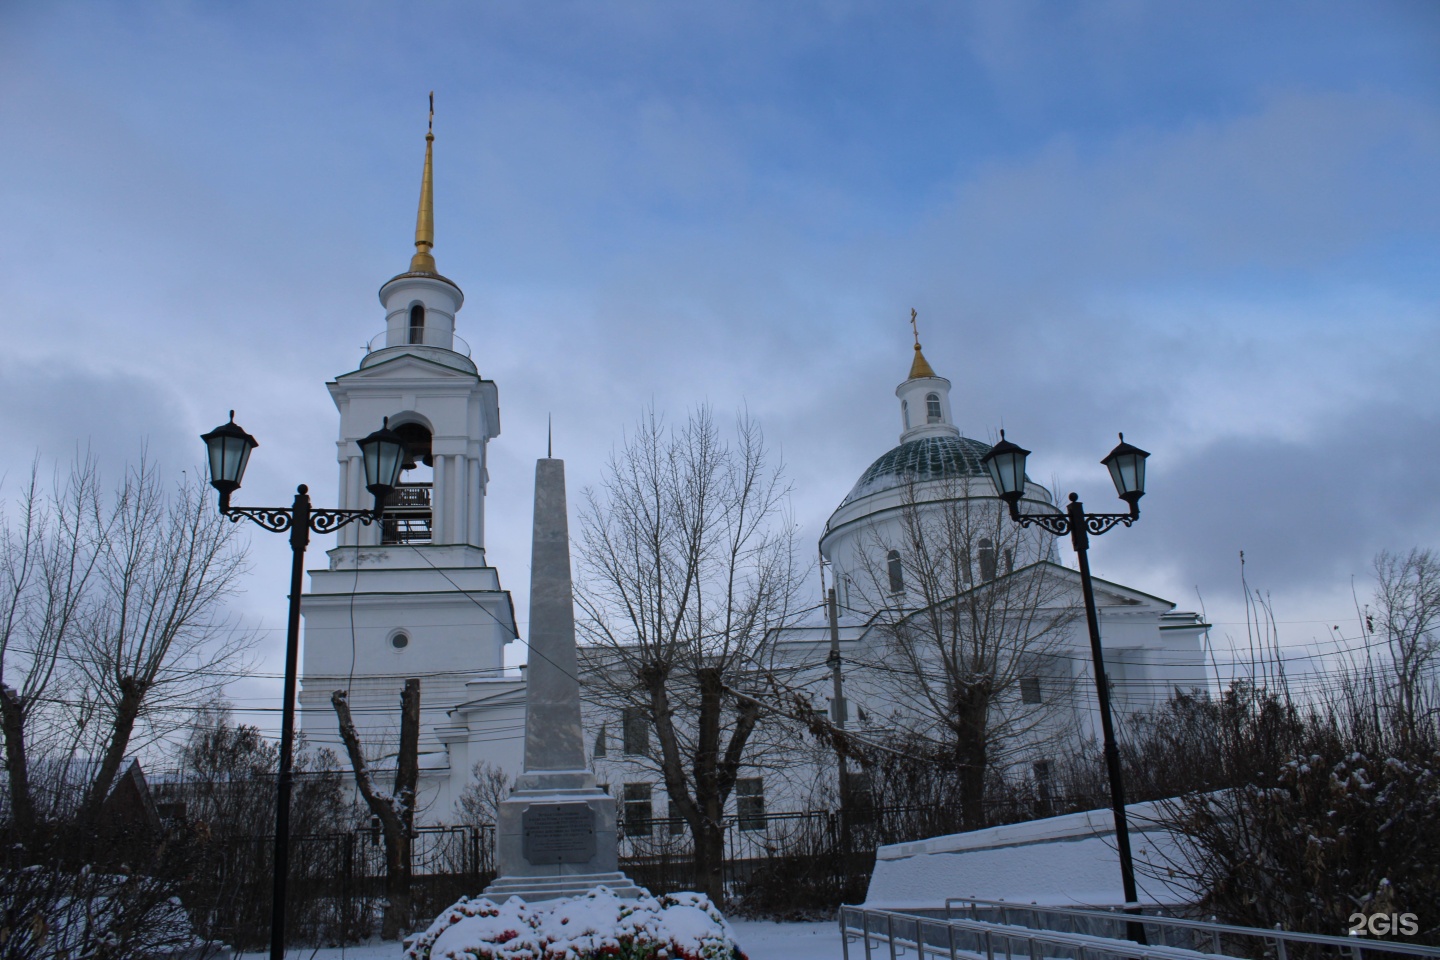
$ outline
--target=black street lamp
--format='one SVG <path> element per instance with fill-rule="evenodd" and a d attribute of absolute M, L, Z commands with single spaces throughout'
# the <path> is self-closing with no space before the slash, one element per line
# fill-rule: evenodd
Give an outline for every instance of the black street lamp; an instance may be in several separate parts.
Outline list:
<path fill-rule="evenodd" d="M 1101 462 L 1109 468 L 1118 496 L 1131 506 L 1128 514 L 1086 514 L 1077 494 L 1071 492 L 1065 514 L 1021 514 L 1018 504 L 1024 492 L 1026 456 L 1031 452 L 1005 439 L 1002 429 L 1001 440 L 982 458 L 1001 499 L 1008 504 L 1011 518 L 1023 527 L 1038 526 L 1056 536 L 1069 535 L 1078 560 L 1096 683 L 1115 828 L 1127 911 L 1133 912 L 1138 902 L 1125 807 L 1123 779 L 1112 717 L 1108 679 L 1105 669 L 1088 553 L 1089 535 L 1101 535 L 1117 525 L 1130 526 L 1139 516 L 1138 500 L 1144 495 L 1145 463 L 1148 453 L 1124 441 L 1123 432 L 1118 445 Z M 1132 921 L 1128 926 L 1130 939 L 1142 944 L 1146 942 L 1142 923 Z"/>
<path fill-rule="evenodd" d="M 291 507 L 231 507 L 230 495 L 240 487 L 249 456 L 259 442 L 236 424 L 231 410 L 230 421 L 201 436 L 207 446 L 212 486 L 219 492 L 219 511 L 234 523 L 245 516 L 271 532 L 289 532 L 292 552 L 286 655 L 273 862 L 271 960 L 284 960 L 285 890 L 288 873 L 289 821 L 293 776 L 294 711 L 297 680 L 301 596 L 305 553 L 311 532 L 324 535 L 355 521 L 368 525 L 382 518 L 385 500 L 397 484 L 406 453 L 402 438 L 385 425 L 357 443 L 362 450 L 368 490 L 375 496 L 374 510 L 312 509 L 307 486 L 300 484 Z"/>

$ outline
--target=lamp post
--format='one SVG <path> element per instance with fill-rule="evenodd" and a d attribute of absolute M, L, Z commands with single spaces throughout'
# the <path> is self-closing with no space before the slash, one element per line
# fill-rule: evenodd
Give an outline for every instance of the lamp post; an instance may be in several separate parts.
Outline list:
<path fill-rule="evenodd" d="M 1024 492 L 1026 458 L 1030 452 L 1005 439 L 1002 429 L 1001 440 L 982 459 L 1001 498 L 1007 503 L 1011 518 L 1023 527 L 1035 525 L 1058 537 L 1068 533 L 1078 561 L 1091 648 L 1124 894 L 1128 913 L 1139 909 L 1126 814 L 1123 780 L 1113 721 L 1088 555 L 1089 535 L 1101 535 L 1118 525 L 1130 526 L 1139 516 L 1138 502 L 1144 494 L 1146 452 L 1124 441 L 1123 432 L 1118 445 L 1101 462 L 1108 467 L 1119 498 L 1128 503 L 1131 511 L 1124 514 L 1087 514 L 1076 493 L 1070 493 L 1064 514 L 1021 514 L 1018 504 Z M 1143 924 L 1133 921 L 1128 924 L 1130 939 L 1145 944 Z"/>
<path fill-rule="evenodd" d="M 273 533 L 289 532 L 292 551 L 282 723 L 278 776 L 273 865 L 272 923 L 270 960 L 284 960 L 285 890 L 288 873 L 289 821 L 293 776 L 294 713 L 297 681 L 301 594 L 305 554 L 311 532 L 324 535 L 355 521 L 368 525 L 382 518 L 385 500 L 397 484 L 406 453 L 402 438 L 388 427 L 388 417 L 381 429 L 357 442 L 362 451 L 368 490 L 376 497 L 373 510 L 313 509 L 306 485 L 300 484 L 291 507 L 232 507 L 229 496 L 240 487 L 250 454 L 259 443 L 234 422 L 233 409 L 229 421 L 201 437 L 207 447 L 212 486 L 219 492 L 219 511 L 234 523 L 245 517 Z"/>

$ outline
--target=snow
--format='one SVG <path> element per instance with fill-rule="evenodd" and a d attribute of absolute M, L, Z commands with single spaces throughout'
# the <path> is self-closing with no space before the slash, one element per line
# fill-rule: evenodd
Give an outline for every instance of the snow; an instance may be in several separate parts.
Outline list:
<path fill-rule="evenodd" d="M 736 946 L 745 949 L 727 920 L 705 896 L 692 892 L 630 898 L 619 897 L 602 885 L 582 896 L 528 903 L 515 896 L 500 904 L 485 897 L 463 898 L 441 912 L 421 935 L 416 936 L 404 954 L 405 960 L 471 960 L 478 957 L 501 960 L 587 960 L 594 957 L 626 954 L 642 944 L 662 948 L 669 957 L 687 960 L 731 960 Z M 791 957 L 795 952 L 782 948 L 782 956 Z"/>
<path fill-rule="evenodd" d="M 731 925 L 737 940 L 750 960 L 842 960 L 843 954 L 838 925 L 835 921 L 815 923 L 783 923 L 767 921 L 732 921 Z"/>
<path fill-rule="evenodd" d="M 843 954 L 837 923 L 833 921 L 810 923 L 783 923 L 779 922 L 734 920 L 729 922 L 735 938 L 750 960 L 842 960 Z M 378 942 L 341 948 L 291 948 L 287 953 L 288 960 L 401 960 L 404 949 L 396 942 Z M 262 952 L 247 955 L 248 959 L 266 955 Z"/>

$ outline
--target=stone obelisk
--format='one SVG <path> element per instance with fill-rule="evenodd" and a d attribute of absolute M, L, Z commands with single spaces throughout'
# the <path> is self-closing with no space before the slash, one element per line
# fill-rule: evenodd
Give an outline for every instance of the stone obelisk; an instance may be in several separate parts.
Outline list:
<path fill-rule="evenodd" d="M 563 460 L 548 457 L 537 461 L 535 491 L 524 757 L 524 769 L 509 798 L 500 804 L 497 828 L 499 875 L 483 894 L 499 901 L 515 895 L 530 901 L 583 894 L 603 883 L 619 896 L 638 896 L 645 893 L 617 869 L 616 802 L 598 787 L 586 764 L 582 732 Z"/>

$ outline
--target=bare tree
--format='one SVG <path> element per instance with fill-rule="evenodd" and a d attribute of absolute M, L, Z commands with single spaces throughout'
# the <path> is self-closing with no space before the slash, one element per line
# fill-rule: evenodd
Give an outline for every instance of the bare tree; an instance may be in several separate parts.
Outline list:
<path fill-rule="evenodd" d="M 482 760 L 473 765 L 471 781 L 458 798 L 457 803 L 461 821 L 470 826 L 492 826 L 497 823 L 499 804 L 510 796 L 512 781 L 510 775 L 491 762 Z"/>
<path fill-rule="evenodd" d="M 94 599 L 78 636 L 83 648 L 70 657 L 84 680 L 82 702 L 102 716 L 92 741 L 98 762 L 81 814 L 86 821 L 97 816 L 124 757 L 141 726 L 150 738 L 161 736 L 183 724 L 184 710 L 214 698 L 253 642 L 253 634 L 237 629 L 227 616 L 223 605 L 247 567 L 237 528 L 212 510 L 206 485 L 197 476 L 187 478 L 168 492 L 154 466 L 143 457 L 127 474 L 110 507 L 93 585 Z"/>
<path fill-rule="evenodd" d="M 654 731 L 659 749 L 650 758 L 666 789 L 672 817 L 684 820 L 693 839 L 695 882 L 710 898 L 721 901 L 725 806 L 759 731 L 778 721 L 754 695 L 762 685 L 769 656 L 766 633 L 790 622 L 801 578 L 794 559 L 793 526 L 785 509 L 788 491 L 780 466 L 771 462 L 758 424 L 746 414 L 738 417 L 734 443 L 724 442 L 708 408 L 699 408 L 683 425 L 668 429 L 651 408 L 610 461 L 600 490 L 587 490 L 581 516 L 577 601 L 584 615 L 578 628 L 589 642 L 587 694 L 601 704 L 630 711 Z"/>
<path fill-rule="evenodd" d="M 142 457 L 139 467 L 129 471 L 112 499 L 100 495 L 97 469 L 89 458 L 78 460 L 48 493 L 41 488 L 36 469 L 13 511 L 6 512 L 0 542 L 0 702 L 11 802 L 21 840 L 31 842 L 39 825 L 34 776 L 36 762 L 87 754 L 97 760 L 69 772 L 88 781 L 78 808 L 82 823 L 94 821 L 136 736 L 146 740 L 166 734 L 182 722 L 183 709 L 209 698 L 237 666 L 254 635 L 236 629 L 223 615 L 223 605 L 245 568 L 244 549 L 233 526 L 207 508 L 202 483 L 190 478 L 168 492 L 156 469 Z"/>
<path fill-rule="evenodd" d="M 1379 627 L 1389 647 L 1394 671 L 1392 694 L 1394 701 L 1393 717 L 1400 725 L 1402 734 L 1412 736 L 1436 706 L 1436 669 L 1440 648 L 1440 559 L 1432 550 L 1415 548 L 1404 556 L 1384 550 L 1373 560 L 1376 583 L 1375 598 L 1380 620 Z"/>
<path fill-rule="evenodd" d="M 1069 670 L 1056 669 L 1069 626 L 1077 616 L 1072 590 L 1060 567 L 1047 561 L 1025 562 L 1038 554 L 1033 537 L 1004 515 L 999 500 L 969 498 L 960 480 L 906 482 L 895 523 L 879 528 L 851 581 L 850 604 L 869 609 L 883 642 L 872 647 L 871 662 L 864 664 L 875 703 L 888 705 L 891 722 L 908 737 L 930 745 L 932 755 L 957 777 L 961 819 L 969 830 L 985 825 L 984 804 L 987 778 L 1033 748 L 1034 736 L 1054 719 L 1057 705 L 1069 704 L 1073 678 Z"/>
<path fill-rule="evenodd" d="M 382 921 L 382 939 L 397 939 L 411 922 L 412 844 L 419 770 L 420 682 L 417 678 L 406 679 L 402 692 L 400 740 L 393 792 L 385 793 L 377 787 L 354 723 L 345 690 L 333 691 L 331 699 L 338 718 L 340 733 L 351 762 L 359 792 L 372 813 L 380 822 L 386 853 L 386 904 Z"/>
<path fill-rule="evenodd" d="M 28 845 L 34 838 L 39 820 L 31 777 L 31 756 L 53 745 L 61 726 L 54 722 L 53 693 L 64 652 L 68 652 L 95 565 L 99 557 L 105 524 L 98 495 L 95 463 L 88 457 L 73 464 L 69 474 L 46 491 L 41 488 L 37 459 L 13 513 L 7 510 L 0 536 L 0 604 L 0 724 L 3 728 L 12 815 L 19 840 Z M 39 720 L 48 713 L 52 723 Z"/>

